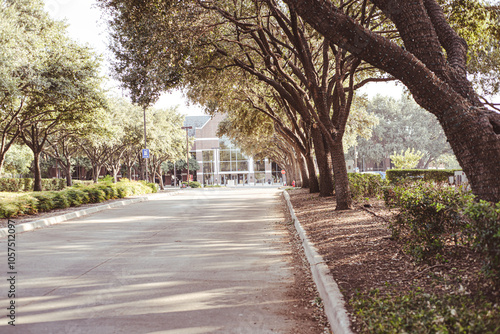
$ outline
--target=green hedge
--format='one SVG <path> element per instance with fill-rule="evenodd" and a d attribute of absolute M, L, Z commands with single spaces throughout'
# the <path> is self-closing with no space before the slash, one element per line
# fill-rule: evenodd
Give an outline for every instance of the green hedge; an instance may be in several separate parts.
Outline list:
<path fill-rule="evenodd" d="M 496 285 L 500 286 L 500 203 L 494 203 L 483 201 L 476 201 L 474 196 L 469 192 L 464 192 L 448 186 L 439 186 L 421 181 L 403 185 L 385 188 L 384 198 L 388 206 L 398 208 L 399 212 L 390 225 L 393 237 L 405 242 L 407 252 L 419 260 L 439 260 L 444 254 L 446 245 L 451 243 L 455 245 L 469 247 L 483 254 L 484 258 L 483 271 L 493 280 Z"/>
<path fill-rule="evenodd" d="M 24 192 L 33 191 L 34 179 L 30 178 L 0 178 L 0 191 L 9 192 Z M 64 189 L 66 186 L 66 179 L 55 179 L 42 179 L 42 189 L 45 191 L 56 191 Z"/>
<path fill-rule="evenodd" d="M 387 185 L 386 181 L 382 179 L 381 175 L 375 174 L 348 173 L 348 177 L 351 194 L 353 199 L 358 200 L 364 198 L 383 197 L 383 188 Z M 334 188 L 335 186 L 335 178 L 333 181 Z"/>
<path fill-rule="evenodd" d="M 377 289 L 364 293 L 358 293 L 349 301 L 354 310 L 354 321 L 359 325 L 358 333 L 362 334 L 366 333 L 373 334 L 404 333 L 498 333 L 500 322 L 500 309 L 483 297 L 455 294 L 440 295 L 426 292 L 422 289 L 413 287 L 408 293 L 404 294 L 396 292 L 383 292 Z"/>
<path fill-rule="evenodd" d="M 392 169 L 386 171 L 386 177 L 389 182 L 394 184 L 396 183 L 408 181 L 417 180 L 440 182 L 448 182 L 450 176 L 454 176 L 455 169 L 439 169 L 441 170 L 433 169 Z"/>
<path fill-rule="evenodd" d="M 371 174 L 349 173 L 348 175 L 351 193 L 353 199 L 368 198 L 378 197 L 382 197 L 383 193 L 383 188 L 387 185 L 386 181 L 382 179 L 381 175 L 375 174 Z"/>
<path fill-rule="evenodd" d="M 60 209 L 78 206 L 83 204 L 98 203 L 111 199 L 126 197 L 132 195 L 139 195 L 157 192 L 157 185 L 145 182 L 125 181 L 114 184 L 106 182 L 99 183 L 88 186 L 81 184 L 59 191 L 55 191 L 33 192 L 25 195 L 14 197 L 4 198 L 0 204 L 0 218 L 9 218 L 21 215 L 32 214 L 39 212 L 49 211 L 55 209 Z"/>

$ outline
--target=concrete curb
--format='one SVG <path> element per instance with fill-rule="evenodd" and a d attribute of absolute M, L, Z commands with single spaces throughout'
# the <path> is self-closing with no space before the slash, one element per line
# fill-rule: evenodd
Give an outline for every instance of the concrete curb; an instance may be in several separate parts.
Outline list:
<path fill-rule="evenodd" d="M 127 199 L 85 209 L 61 215 L 39 220 L 16 225 L 16 233 L 24 232 L 46 227 L 64 222 L 65 221 L 76 218 L 85 216 L 94 213 L 108 209 L 146 201 L 156 197 L 165 196 L 170 196 L 177 193 L 179 191 L 171 191 L 173 192 L 151 194 L 135 198 Z M 8 236 L 8 228 L 2 228 L 0 231 L 0 238 Z"/>
<path fill-rule="evenodd" d="M 305 231 L 301 225 L 295 214 L 291 203 L 289 194 L 285 191 L 282 192 L 285 199 L 295 227 L 301 239 L 305 253 L 310 265 L 313 278 L 323 302 L 325 313 L 329 321 L 332 332 L 336 334 L 352 334 L 350 327 L 350 322 L 344 305 L 345 303 L 337 284 L 331 276 L 329 269 L 321 255 L 319 255 L 314 245 L 309 240 Z"/>

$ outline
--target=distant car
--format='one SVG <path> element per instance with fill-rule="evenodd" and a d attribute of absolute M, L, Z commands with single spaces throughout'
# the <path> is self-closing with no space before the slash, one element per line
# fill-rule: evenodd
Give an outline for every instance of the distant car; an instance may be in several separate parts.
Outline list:
<path fill-rule="evenodd" d="M 368 172 L 361 172 L 361 174 L 376 174 L 380 175 L 382 179 L 385 179 L 386 177 L 386 173 L 381 171 L 372 171 Z"/>

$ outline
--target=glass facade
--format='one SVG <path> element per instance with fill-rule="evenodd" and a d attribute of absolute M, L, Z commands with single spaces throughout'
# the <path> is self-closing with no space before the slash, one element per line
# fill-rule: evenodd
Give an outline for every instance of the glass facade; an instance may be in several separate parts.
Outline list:
<path fill-rule="evenodd" d="M 223 184 L 225 185 L 229 183 L 240 184 L 245 184 L 249 182 L 253 182 L 253 175 L 251 179 L 248 175 L 254 171 L 250 169 L 251 165 L 253 168 L 252 160 L 242 154 L 240 149 L 233 144 L 226 138 L 221 138 L 219 141 L 219 147 L 202 151 L 201 154 L 202 159 L 201 164 L 203 167 L 203 183 L 207 185 L 218 184 Z"/>
<path fill-rule="evenodd" d="M 281 176 L 281 169 L 274 163 L 269 162 L 267 159 L 254 161 L 253 159 L 246 156 L 233 144 L 225 137 L 219 139 L 218 147 L 212 147 L 209 149 L 201 149 L 197 151 L 197 157 L 202 160 L 198 162 L 202 168 L 198 174 L 198 180 L 205 185 L 225 185 L 229 186 L 233 185 L 260 184 L 270 184 L 274 182 L 280 182 Z"/>

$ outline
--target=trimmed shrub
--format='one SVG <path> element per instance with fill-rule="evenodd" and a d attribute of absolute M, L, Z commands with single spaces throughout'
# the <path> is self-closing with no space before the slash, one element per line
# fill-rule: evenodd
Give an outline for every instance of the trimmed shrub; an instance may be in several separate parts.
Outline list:
<path fill-rule="evenodd" d="M 39 211 L 48 211 L 53 209 L 64 208 L 90 203 L 99 203 L 109 199 L 120 198 L 132 195 L 147 194 L 157 190 L 157 186 L 151 183 L 130 181 L 126 181 L 115 184 L 104 182 L 89 186 L 78 184 L 70 188 L 60 191 L 34 192 L 29 195 L 9 197 L 4 199 L 0 202 L 0 218 L 8 218 L 26 214 L 33 214 Z"/>
<path fill-rule="evenodd" d="M 32 196 L 33 197 L 37 200 L 36 206 L 37 210 L 43 212 L 52 210 L 55 206 L 55 204 L 53 200 L 53 194 L 46 192 L 36 192 L 38 193 L 33 193 Z"/>
<path fill-rule="evenodd" d="M 0 191 L 14 192 L 33 191 L 34 179 L 30 178 L 0 178 Z M 42 189 L 45 191 L 56 191 L 64 189 L 66 186 L 66 179 L 55 179 L 42 179 Z"/>
<path fill-rule="evenodd" d="M 0 178 L 0 191 L 7 192 L 19 192 L 24 190 L 23 185 L 23 179 L 15 178 Z"/>
<path fill-rule="evenodd" d="M 395 220 L 390 226 L 393 236 L 405 240 L 409 246 L 408 251 L 418 259 L 425 259 L 440 252 L 448 240 L 452 241 L 456 244 L 464 242 L 464 231 L 466 223 L 461 214 L 461 209 L 474 198 L 472 194 L 458 191 L 451 187 L 435 185 L 423 182 L 416 182 L 401 186 L 396 186 L 392 189 L 391 198 L 386 197 L 386 203 L 393 207 L 398 207 L 400 211 Z"/>
<path fill-rule="evenodd" d="M 383 195 L 383 188 L 387 185 L 386 181 L 382 179 L 381 175 L 374 174 L 348 173 L 349 186 L 351 191 L 351 195 L 354 200 L 359 200 L 363 198 L 382 197 Z M 335 178 L 333 182 L 335 188 Z"/>
<path fill-rule="evenodd" d="M 87 193 L 86 193 L 80 189 L 72 188 L 70 188 L 63 191 L 68 201 L 70 206 L 73 207 L 88 203 L 89 202 L 89 198 Z"/>
<path fill-rule="evenodd" d="M 21 191 L 32 191 L 34 187 L 34 179 L 32 178 L 23 178 L 23 187 Z"/>
<path fill-rule="evenodd" d="M 471 238 L 472 246 L 477 250 L 485 255 L 485 262 L 483 269 L 487 275 L 492 278 L 500 287 L 500 201 L 496 204 L 481 200 L 478 202 L 468 202 L 464 211 L 465 215 L 469 218 L 469 222 L 467 226 L 467 231 Z"/>
<path fill-rule="evenodd" d="M 392 169 L 386 171 L 386 177 L 389 182 L 393 184 L 404 182 L 408 182 L 420 180 L 427 181 L 431 181 L 439 183 L 447 183 L 450 176 L 454 176 L 454 172 L 458 170 L 450 169 L 446 170 L 428 169 Z"/>
<path fill-rule="evenodd" d="M 73 184 L 73 188 L 75 186 L 89 186 L 95 183 L 91 180 L 72 180 Z"/>
<path fill-rule="evenodd" d="M 106 200 L 105 194 L 103 190 L 96 187 L 86 187 L 81 189 L 86 193 L 87 193 L 89 199 L 89 203 L 98 203 L 102 202 Z"/>
<path fill-rule="evenodd" d="M 54 178 L 52 179 L 42 179 L 42 189 L 45 191 L 57 191 L 65 189 L 66 185 L 66 179 L 60 179 Z M 32 191 L 32 188 L 28 189 Z"/>
<path fill-rule="evenodd" d="M 381 175 L 353 173 L 349 173 L 348 175 L 351 193 L 353 198 L 354 199 L 378 197 L 383 195 L 383 187 L 388 183 L 382 179 Z"/>
<path fill-rule="evenodd" d="M 201 188 L 201 183 L 196 181 L 192 181 L 190 182 L 189 183 L 189 187 L 194 188 Z"/>
<path fill-rule="evenodd" d="M 54 205 L 53 209 L 62 209 L 70 207 L 70 202 L 68 199 L 67 195 L 61 192 L 54 192 L 53 195 L 53 201 Z"/>
<path fill-rule="evenodd" d="M 482 296 L 474 297 L 467 295 L 439 295 L 431 293 L 426 293 L 420 288 L 414 288 L 406 294 L 384 293 L 377 289 L 366 293 L 359 293 L 349 301 L 354 310 L 355 320 L 360 327 L 359 333 L 381 334 L 390 333 L 497 333 L 500 325 L 500 309 L 494 305 Z"/>

